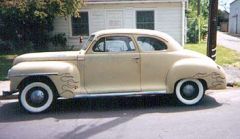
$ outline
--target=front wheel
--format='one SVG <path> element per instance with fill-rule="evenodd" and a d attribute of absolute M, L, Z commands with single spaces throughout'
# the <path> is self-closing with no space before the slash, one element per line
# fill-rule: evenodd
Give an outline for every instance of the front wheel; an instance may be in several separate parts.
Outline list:
<path fill-rule="evenodd" d="M 205 90 L 203 85 L 199 80 L 195 79 L 183 79 L 178 82 L 175 89 L 176 96 L 178 100 L 182 103 L 186 105 L 193 105 L 199 103 L 202 99 L 204 95 Z"/>
<path fill-rule="evenodd" d="M 23 88 L 20 93 L 19 98 L 20 105 L 27 111 L 31 113 L 37 113 L 42 112 L 46 110 L 50 107 L 54 100 L 54 94 L 53 90 L 50 86 L 43 82 L 33 82 L 31 83 L 30 83 Z"/>

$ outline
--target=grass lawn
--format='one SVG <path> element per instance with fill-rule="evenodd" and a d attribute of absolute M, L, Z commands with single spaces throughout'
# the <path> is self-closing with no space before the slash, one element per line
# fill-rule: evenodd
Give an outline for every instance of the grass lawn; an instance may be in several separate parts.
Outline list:
<path fill-rule="evenodd" d="M 2 80 L 6 80 L 7 73 L 9 68 L 11 68 L 13 60 L 17 55 L 8 55 L 0 54 L 0 81 Z"/>
<path fill-rule="evenodd" d="M 239 67 L 240 69 L 240 53 L 237 52 L 227 48 L 221 46 L 217 46 L 217 52 L 216 59 L 216 63 L 222 66 L 226 66 L 230 65 L 232 66 Z M 183 47 L 185 47 L 185 49 L 187 49 L 202 53 L 202 54 L 206 55 L 206 52 L 207 46 L 206 42 L 202 42 L 199 44 L 187 44 Z"/>

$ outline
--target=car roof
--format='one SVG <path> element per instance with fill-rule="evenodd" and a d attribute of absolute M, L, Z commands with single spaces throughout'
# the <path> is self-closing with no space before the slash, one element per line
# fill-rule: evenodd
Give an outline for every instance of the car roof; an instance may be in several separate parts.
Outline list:
<path fill-rule="evenodd" d="M 129 34 L 144 35 L 149 35 L 156 36 L 166 39 L 172 38 L 167 34 L 159 31 L 154 30 L 140 29 L 108 29 L 106 30 L 102 30 L 94 33 L 91 35 L 95 35 L 96 37 L 104 35 L 117 34 Z"/>

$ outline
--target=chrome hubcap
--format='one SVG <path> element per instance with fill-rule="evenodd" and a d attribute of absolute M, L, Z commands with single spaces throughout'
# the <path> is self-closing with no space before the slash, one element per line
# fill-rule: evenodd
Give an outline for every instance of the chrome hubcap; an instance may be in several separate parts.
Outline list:
<path fill-rule="evenodd" d="M 31 93 L 30 97 L 31 101 L 35 103 L 41 103 L 44 99 L 44 92 L 40 90 L 35 90 Z"/>
<path fill-rule="evenodd" d="M 194 86 L 190 85 L 187 85 L 183 87 L 183 92 L 185 96 L 189 97 L 194 95 L 195 90 Z"/>

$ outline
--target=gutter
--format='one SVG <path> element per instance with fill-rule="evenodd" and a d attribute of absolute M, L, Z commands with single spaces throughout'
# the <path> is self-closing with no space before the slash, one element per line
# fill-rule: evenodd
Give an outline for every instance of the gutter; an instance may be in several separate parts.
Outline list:
<path fill-rule="evenodd" d="M 156 0 L 153 0 L 149 1 L 117 1 L 103 2 L 86 2 L 86 5 L 90 4 L 88 5 L 106 4 L 130 4 L 145 3 L 166 3 L 181 2 L 185 2 L 188 0 L 160 0 L 162 1 Z"/>

